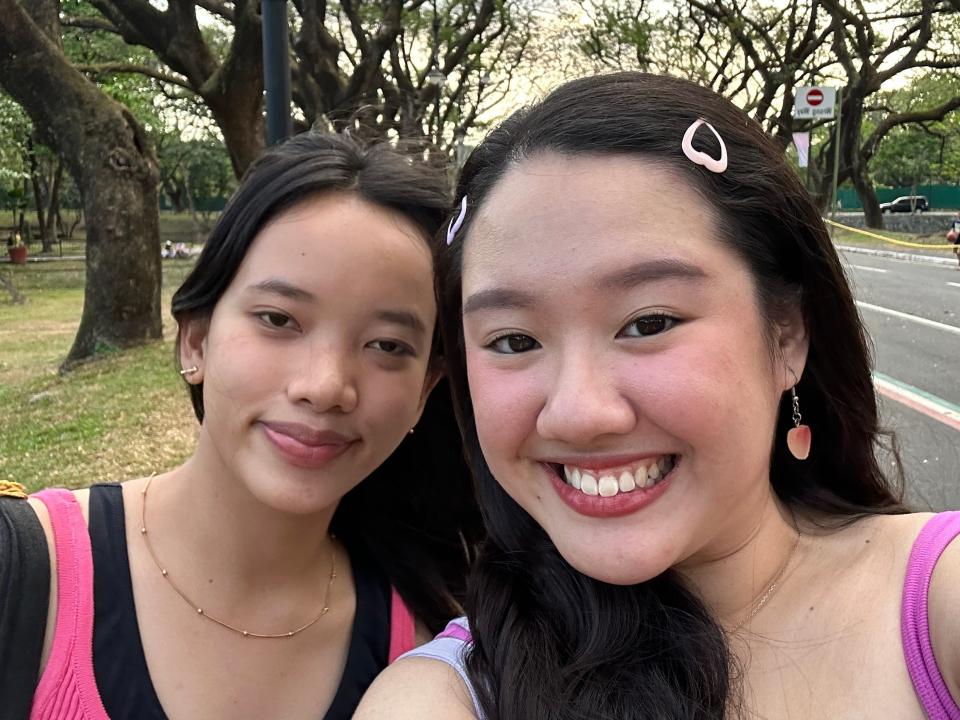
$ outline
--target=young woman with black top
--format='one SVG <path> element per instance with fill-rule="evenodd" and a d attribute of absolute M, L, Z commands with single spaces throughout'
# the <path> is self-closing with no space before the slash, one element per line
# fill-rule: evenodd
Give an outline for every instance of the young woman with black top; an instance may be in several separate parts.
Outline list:
<path fill-rule="evenodd" d="M 349 718 L 367 685 L 394 658 L 439 630 L 458 610 L 470 549 L 479 540 L 479 523 L 441 370 L 436 325 L 432 240 L 448 203 L 445 174 L 384 145 L 365 147 L 348 138 L 309 132 L 268 151 L 247 173 L 173 302 L 179 364 L 201 426 L 195 452 L 182 466 L 153 477 L 79 491 L 45 490 L 29 500 L 3 498 L 0 529 L 0 574 L 7 601 L 0 610 L 0 679 L 10 690 L 2 717 L 84 718 Z"/>

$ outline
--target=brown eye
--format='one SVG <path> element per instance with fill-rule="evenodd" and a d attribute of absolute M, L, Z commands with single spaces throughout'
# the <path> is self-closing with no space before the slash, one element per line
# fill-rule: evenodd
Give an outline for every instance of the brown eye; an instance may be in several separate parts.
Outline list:
<path fill-rule="evenodd" d="M 626 337 L 645 337 L 655 335 L 663 332 L 673 327 L 677 322 L 675 319 L 662 314 L 655 314 L 637 318 L 625 326 L 619 335 Z"/>
<path fill-rule="evenodd" d="M 499 353 L 506 354 L 516 354 L 528 352 L 540 347 L 538 342 L 534 339 L 527 335 L 521 334 L 510 334 L 499 337 L 489 344 L 488 347 Z"/>
<path fill-rule="evenodd" d="M 261 321 L 273 328 L 282 328 L 289 327 L 292 321 L 292 320 L 289 316 L 282 313 L 274 312 L 263 312 L 256 315 L 261 319 Z"/>

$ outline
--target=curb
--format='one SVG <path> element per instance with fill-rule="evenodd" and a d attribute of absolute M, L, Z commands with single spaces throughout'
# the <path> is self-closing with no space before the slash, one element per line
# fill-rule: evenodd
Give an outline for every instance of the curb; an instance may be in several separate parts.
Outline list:
<path fill-rule="evenodd" d="M 835 245 L 836 249 L 843 252 L 848 253 L 862 254 L 904 260 L 910 262 L 940 265 L 957 266 L 957 260 L 950 258 L 943 258 L 924 255 L 887 250 L 880 250 L 855 246 Z"/>

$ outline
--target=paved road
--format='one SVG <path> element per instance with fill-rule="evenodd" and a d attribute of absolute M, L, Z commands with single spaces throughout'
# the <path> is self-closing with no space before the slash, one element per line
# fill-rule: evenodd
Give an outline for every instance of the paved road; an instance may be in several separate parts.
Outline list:
<path fill-rule="evenodd" d="M 875 347 L 876 381 L 884 423 L 898 434 L 905 469 L 908 500 L 918 509 L 960 509 L 960 273 L 953 267 L 914 263 L 856 253 L 842 254 L 853 284 L 860 311 L 870 333 Z"/>

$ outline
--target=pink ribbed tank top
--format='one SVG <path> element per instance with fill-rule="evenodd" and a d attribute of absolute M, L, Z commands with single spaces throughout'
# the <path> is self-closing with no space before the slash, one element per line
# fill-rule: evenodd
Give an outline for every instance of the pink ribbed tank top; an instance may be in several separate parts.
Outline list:
<path fill-rule="evenodd" d="M 72 492 L 62 489 L 48 489 L 32 495 L 44 503 L 49 513 L 54 538 L 57 569 L 57 613 L 51 652 L 34 696 L 30 720 L 109 720 L 96 686 L 93 664 L 93 634 L 94 606 L 92 553 L 89 534 L 79 505 Z M 414 646 L 415 625 L 414 618 L 396 590 L 392 588 L 389 663 Z"/>

